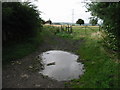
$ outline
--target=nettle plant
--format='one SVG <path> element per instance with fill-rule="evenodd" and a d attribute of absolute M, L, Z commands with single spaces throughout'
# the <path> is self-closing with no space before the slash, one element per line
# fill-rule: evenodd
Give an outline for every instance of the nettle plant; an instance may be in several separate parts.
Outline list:
<path fill-rule="evenodd" d="M 116 36 L 111 33 L 107 31 L 104 31 L 106 36 L 104 38 L 103 43 L 104 41 L 103 45 L 104 45 L 109 49 L 113 51 L 117 51 L 118 50 L 117 43 L 118 42 L 116 38 Z"/>

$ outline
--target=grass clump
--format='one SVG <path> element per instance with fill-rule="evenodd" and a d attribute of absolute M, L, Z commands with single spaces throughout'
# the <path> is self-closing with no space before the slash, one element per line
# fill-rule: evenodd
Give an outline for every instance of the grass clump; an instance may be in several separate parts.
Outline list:
<path fill-rule="evenodd" d="M 61 33 L 57 33 L 56 35 L 64 38 L 73 38 L 72 34 L 71 34 L 64 32 L 59 32 Z"/>
<path fill-rule="evenodd" d="M 98 32 L 99 29 L 90 30 L 89 27 L 86 31 L 86 34 L 85 31 L 86 30 L 80 29 L 75 28 L 73 34 L 73 39 L 79 39 L 83 38 L 85 41 L 80 47 L 77 51 L 77 54 L 80 55 L 81 60 L 80 61 L 84 63 L 85 69 L 85 73 L 78 79 L 71 80 L 69 83 L 65 83 L 66 86 L 76 88 L 119 88 L 119 75 L 118 71 L 120 71 L 117 69 L 119 64 L 118 61 L 116 64 L 117 59 L 114 57 L 113 53 L 111 53 L 107 52 L 105 48 L 104 49 L 102 42 L 103 44 L 103 39 L 102 34 L 99 30 Z"/>
<path fill-rule="evenodd" d="M 79 54 L 84 61 L 83 61 L 85 65 L 85 74 L 78 80 L 83 83 L 81 84 L 83 85 L 77 85 L 73 84 L 72 86 L 74 87 L 87 88 L 112 88 L 116 86 L 116 85 L 114 84 L 118 82 L 114 82 L 115 78 L 117 65 L 113 59 L 114 58 L 110 58 L 107 54 L 107 53 L 101 45 L 95 40 L 93 40 L 87 39 L 86 43 L 84 43 L 84 44 L 78 51 Z"/>
<path fill-rule="evenodd" d="M 3 57 L 2 58 L 3 64 L 6 64 L 10 62 L 10 61 L 14 61 L 14 60 L 22 58 L 27 55 L 35 51 L 38 47 L 43 41 L 42 37 L 41 36 L 41 32 L 38 31 L 35 37 L 28 38 L 23 41 L 19 42 L 15 43 L 17 42 L 12 42 L 7 44 L 9 45 L 5 45 L 3 48 Z"/>

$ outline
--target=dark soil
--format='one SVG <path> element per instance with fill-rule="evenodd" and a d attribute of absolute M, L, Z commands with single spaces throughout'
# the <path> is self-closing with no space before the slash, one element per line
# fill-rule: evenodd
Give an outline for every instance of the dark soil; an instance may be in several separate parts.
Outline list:
<path fill-rule="evenodd" d="M 2 87 L 5 88 L 64 88 L 65 86 L 64 87 L 64 82 L 60 82 L 52 79 L 48 77 L 46 77 L 38 73 L 40 68 L 40 62 L 39 64 L 36 58 L 38 55 L 45 51 L 52 50 L 62 50 L 75 53 L 78 49 L 80 45 L 83 40 L 71 40 L 55 36 L 49 36 L 45 38 L 43 43 L 40 46 L 36 52 L 34 52 L 31 54 L 23 58 L 18 60 L 14 60 L 14 61 L 10 63 L 12 64 L 3 65 L 2 78 Z"/>

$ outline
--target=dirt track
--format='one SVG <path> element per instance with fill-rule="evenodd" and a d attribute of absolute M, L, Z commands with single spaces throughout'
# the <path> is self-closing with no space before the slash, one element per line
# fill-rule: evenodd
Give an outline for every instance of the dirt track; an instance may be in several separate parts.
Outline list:
<path fill-rule="evenodd" d="M 44 43 L 42 43 L 37 51 L 27 56 L 22 59 L 16 60 L 9 65 L 7 65 L 3 66 L 2 79 L 3 88 L 63 88 L 64 86 L 64 82 L 59 82 L 57 81 L 44 76 L 38 73 L 39 71 L 40 70 L 36 70 L 39 69 L 39 65 L 36 60 L 36 57 L 40 54 L 45 51 L 52 50 L 62 50 L 72 52 L 74 53 L 78 48 L 83 40 L 76 40 L 74 41 L 65 39 L 58 37 L 53 37 L 55 36 L 49 37 L 49 36 L 45 38 Z M 38 67 L 36 68 L 38 69 L 33 69 L 35 68 Z"/>

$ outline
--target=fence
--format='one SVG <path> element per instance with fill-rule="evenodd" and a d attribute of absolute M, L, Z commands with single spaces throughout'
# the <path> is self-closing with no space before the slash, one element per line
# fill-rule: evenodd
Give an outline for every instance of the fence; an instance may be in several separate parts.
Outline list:
<path fill-rule="evenodd" d="M 63 32 L 70 33 L 74 32 L 73 31 L 72 25 L 61 25 L 57 26 L 57 28 L 56 33 Z"/>
<path fill-rule="evenodd" d="M 51 26 L 57 27 L 56 30 L 55 34 L 61 32 L 65 32 L 69 34 L 73 33 L 81 32 L 78 34 L 80 34 L 84 35 L 82 34 L 86 35 L 91 34 L 89 33 L 101 31 L 102 27 L 101 29 L 101 26 L 73 26 L 68 24 L 66 25 L 53 25 Z M 76 31 L 77 31 L 78 32 L 76 32 Z"/>

